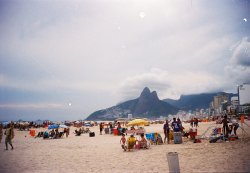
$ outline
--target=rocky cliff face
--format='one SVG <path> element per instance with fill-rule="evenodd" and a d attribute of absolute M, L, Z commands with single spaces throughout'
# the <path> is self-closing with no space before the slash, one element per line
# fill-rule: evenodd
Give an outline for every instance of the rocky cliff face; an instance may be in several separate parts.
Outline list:
<path fill-rule="evenodd" d="M 159 100 L 158 96 L 156 92 L 157 91 L 150 92 L 149 88 L 145 87 L 140 95 L 140 97 L 136 99 L 127 101 L 116 106 L 115 106 L 105 109 L 97 111 L 91 114 L 86 120 L 110 120 L 115 119 L 119 117 L 127 117 L 127 114 L 131 113 L 135 117 L 158 118 L 156 117 L 162 116 L 166 116 L 170 114 L 176 114 L 178 110 L 178 109 L 170 105 L 169 103 Z"/>

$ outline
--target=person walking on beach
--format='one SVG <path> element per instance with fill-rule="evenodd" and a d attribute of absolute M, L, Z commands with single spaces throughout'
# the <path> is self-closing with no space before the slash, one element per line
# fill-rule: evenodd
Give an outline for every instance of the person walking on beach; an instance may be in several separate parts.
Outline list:
<path fill-rule="evenodd" d="M 13 125 L 8 124 L 7 127 L 6 131 L 5 132 L 6 137 L 5 140 L 6 150 L 8 150 L 8 143 L 10 145 L 12 150 L 14 149 L 13 145 L 12 144 L 12 140 L 14 137 L 14 130 Z"/>
<path fill-rule="evenodd" d="M 170 130 L 168 120 L 166 120 L 166 122 L 163 127 L 165 137 L 164 138 L 164 143 L 166 143 L 166 137 L 167 139 L 167 143 L 169 144 L 170 143 L 169 134 Z"/>
<path fill-rule="evenodd" d="M 198 118 L 194 118 L 194 125 L 197 129 L 198 125 L 198 121 L 199 123 Z"/>
<path fill-rule="evenodd" d="M 0 124 L 0 142 L 1 144 L 3 133 L 3 126 L 4 125 Z"/>
<path fill-rule="evenodd" d="M 222 121 L 223 127 L 223 134 L 226 138 L 228 135 L 229 128 L 228 124 L 227 115 L 225 115 Z"/>
<path fill-rule="evenodd" d="M 103 123 L 101 122 L 99 126 L 100 130 L 100 135 L 102 135 L 103 127 Z"/>
<path fill-rule="evenodd" d="M 120 140 L 121 147 L 124 149 L 125 152 L 127 150 L 126 143 L 126 139 L 124 134 L 122 134 L 122 136 Z"/>

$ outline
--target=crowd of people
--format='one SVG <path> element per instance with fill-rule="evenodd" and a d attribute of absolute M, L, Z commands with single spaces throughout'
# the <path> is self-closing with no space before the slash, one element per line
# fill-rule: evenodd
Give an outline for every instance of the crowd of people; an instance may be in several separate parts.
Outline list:
<path fill-rule="evenodd" d="M 114 121 L 115 122 L 110 122 L 105 124 L 104 122 L 100 122 L 99 126 L 100 134 L 101 135 L 102 135 L 104 130 L 105 132 L 105 134 L 112 134 L 114 133 L 114 129 L 119 133 L 116 135 L 121 135 L 126 132 L 127 128 L 124 128 L 125 123 L 122 123 L 122 125 L 121 124 L 120 122 Z M 123 125 L 123 128 L 122 126 Z"/>
<path fill-rule="evenodd" d="M 90 131 L 90 129 L 88 128 L 84 129 L 86 128 L 82 127 L 81 128 L 77 129 L 79 130 L 75 129 L 75 133 L 73 133 L 77 136 L 81 136 L 81 134 L 85 133 L 89 133 Z"/>
<path fill-rule="evenodd" d="M 167 143 L 169 144 L 172 138 L 170 134 L 171 129 L 174 132 L 180 132 L 184 133 L 184 126 L 183 128 L 182 123 L 180 119 L 178 117 L 177 121 L 176 118 L 173 118 L 173 120 L 170 125 L 168 120 L 166 120 L 166 121 L 164 125 L 163 124 L 164 138 L 164 143 L 166 143 L 166 139 L 167 139 Z"/>
<path fill-rule="evenodd" d="M 135 148 L 149 148 L 148 142 L 144 134 L 145 133 L 139 134 L 139 139 L 135 139 L 135 134 L 131 134 L 126 140 L 126 128 L 122 127 L 120 122 L 117 122 L 105 124 L 102 121 L 99 125 L 100 133 L 102 136 L 103 131 L 108 128 L 111 135 L 115 128 L 121 136 L 120 142 L 122 147 L 125 151 L 129 151 Z M 163 143 L 170 144 L 173 139 L 173 133 L 179 132 L 183 134 L 184 137 L 187 132 L 185 132 L 180 118 L 173 118 L 173 120 L 171 121 L 166 120 L 163 126 L 164 138 Z M 227 138 L 233 136 L 237 136 L 237 129 L 239 128 L 239 124 L 237 121 L 233 122 L 229 122 L 227 115 L 225 115 L 221 121 L 222 125 L 222 132 L 223 136 Z M 7 151 L 10 147 L 14 149 L 12 142 L 15 135 L 14 132 L 14 124 L 10 123 L 4 129 L 2 124 L 0 124 L 0 144 L 2 141 L 3 135 L 5 135 L 5 145 Z M 56 129 L 41 131 L 34 137 L 38 138 L 42 137 L 44 139 L 56 139 L 61 138 L 65 135 L 67 138 L 70 133 L 70 128 L 64 128 L 62 132 L 57 128 Z M 79 136 L 84 133 L 89 133 L 91 129 L 82 127 L 74 130 L 74 135 Z M 199 127 L 197 122 L 199 122 L 197 118 L 193 118 L 190 122 L 190 128 L 195 128 Z M 18 129 L 21 126 L 17 126 Z M 135 127 L 131 127 L 131 129 L 133 128 Z"/>

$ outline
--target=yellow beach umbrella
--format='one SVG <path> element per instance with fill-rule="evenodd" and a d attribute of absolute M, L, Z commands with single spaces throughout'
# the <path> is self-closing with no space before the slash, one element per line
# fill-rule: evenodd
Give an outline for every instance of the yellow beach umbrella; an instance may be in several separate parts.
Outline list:
<path fill-rule="evenodd" d="M 135 119 L 131 121 L 126 125 L 129 126 L 142 126 L 143 125 L 144 126 L 149 124 L 149 122 L 143 119 Z"/>

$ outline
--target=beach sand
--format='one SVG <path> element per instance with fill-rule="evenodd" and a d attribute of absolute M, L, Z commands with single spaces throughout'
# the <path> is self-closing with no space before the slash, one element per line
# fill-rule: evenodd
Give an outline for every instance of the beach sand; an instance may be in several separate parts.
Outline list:
<path fill-rule="evenodd" d="M 71 128 L 70 136 L 68 138 L 48 140 L 44 140 L 41 138 L 34 138 L 29 136 L 29 132 L 25 131 L 19 131 L 15 130 L 16 135 L 13 141 L 14 150 L 5 151 L 4 138 L 0 146 L 0 173 L 8 172 L 13 173 L 22 173 L 37 172 L 35 173 L 58 172 L 62 173 L 67 172 L 122 173 L 132 173 L 149 172 L 147 173 L 157 172 L 162 173 L 169 172 L 167 157 L 167 152 L 177 152 L 179 157 L 180 171 L 183 172 L 250 172 L 250 128 L 244 125 L 246 131 L 248 135 L 242 138 L 241 128 L 237 131 L 241 139 L 235 141 L 216 143 L 209 143 L 206 139 L 199 143 L 194 143 L 185 139 L 185 143 L 178 144 L 151 145 L 150 149 L 135 150 L 131 152 L 124 152 L 119 142 L 121 137 L 107 134 L 99 135 L 99 130 L 98 126 L 89 128 L 96 133 L 96 137 L 89 137 L 88 133 L 80 136 L 73 135 L 74 128 Z M 163 124 L 153 124 L 146 127 L 146 132 L 160 132 L 163 138 L 164 136 L 162 130 Z M 215 122 L 199 123 L 198 134 L 202 134 L 208 127 L 215 124 Z M 184 124 L 185 129 L 189 129 L 189 124 Z M 250 120 L 246 122 L 250 125 Z"/>

